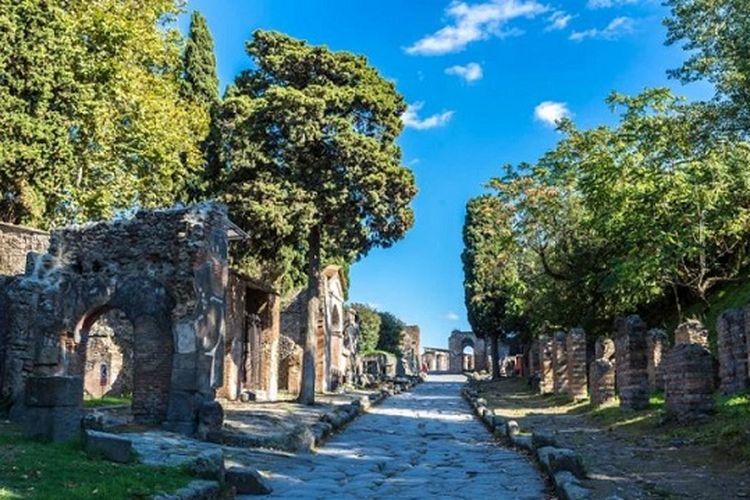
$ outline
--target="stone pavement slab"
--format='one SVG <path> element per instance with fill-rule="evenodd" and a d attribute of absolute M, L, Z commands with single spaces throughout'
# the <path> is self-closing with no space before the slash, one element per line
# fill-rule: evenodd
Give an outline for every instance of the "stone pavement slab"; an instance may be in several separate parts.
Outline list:
<path fill-rule="evenodd" d="M 342 432 L 334 436 L 314 454 L 288 454 L 273 452 L 225 449 L 228 465 L 233 462 L 252 466 L 262 471 L 274 490 L 271 496 L 289 498 L 418 498 L 432 497 L 451 498 L 536 499 L 545 498 L 545 486 L 540 474 L 528 459 L 514 451 L 501 447 L 472 415 L 468 406 L 459 395 L 465 377 L 458 375 L 434 375 L 410 392 L 392 397 L 352 423 Z"/>

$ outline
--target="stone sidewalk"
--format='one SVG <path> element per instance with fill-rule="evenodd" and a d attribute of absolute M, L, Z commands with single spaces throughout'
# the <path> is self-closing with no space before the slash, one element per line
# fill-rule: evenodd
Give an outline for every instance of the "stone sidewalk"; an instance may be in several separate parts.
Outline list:
<path fill-rule="evenodd" d="M 464 377 L 459 375 L 435 375 L 409 392 L 392 397 L 352 423 L 339 434 L 335 435 L 314 454 L 294 454 L 257 450 L 225 449 L 227 464 L 249 465 L 260 470 L 274 489 L 272 496 L 287 498 L 423 498 L 427 497 L 458 498 L 538 499 L 546 497 L 542 477 L 529 460 L 514 451 L 501 447 L 472 415 L 468 406 L 459 396 Z"/>

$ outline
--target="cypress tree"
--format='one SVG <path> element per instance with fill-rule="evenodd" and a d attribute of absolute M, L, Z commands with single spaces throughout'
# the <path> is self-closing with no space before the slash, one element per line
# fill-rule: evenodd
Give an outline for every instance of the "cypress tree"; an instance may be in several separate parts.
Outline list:
<path fill-rule="evenodd" d="M 184 56 L 185 72 L 185 96 L 196 102 L 211 107 L 219 102 L 219 82 L 216 72 L 216 60 L 214 50 L 214 42 L 206 21 L 205 17 L 197 11 L 192 12 L 190 28 Z"/>

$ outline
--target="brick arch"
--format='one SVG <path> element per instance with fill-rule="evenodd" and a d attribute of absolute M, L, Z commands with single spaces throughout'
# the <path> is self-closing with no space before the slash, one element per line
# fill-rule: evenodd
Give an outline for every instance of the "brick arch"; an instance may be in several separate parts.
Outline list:
<path fill-rule="evenodd" d="M 72 375 L 83 375 L 89 330 L 103 316 L 114 309 L 124 313 L 133 328 L 133 397 L 132 408 L 134 420 L 139 423 L 159 423 L 165 420 L 170 399 L 174 349 L 172 317 L 175 302 L 166 289 L 159 283 L 147 278 L 130 277 L 117 287 L 108 301 L 89 310 L 80 318 L 73 337 L 79 340 L 76 350 L 80 362 L 76 363 Z"/>

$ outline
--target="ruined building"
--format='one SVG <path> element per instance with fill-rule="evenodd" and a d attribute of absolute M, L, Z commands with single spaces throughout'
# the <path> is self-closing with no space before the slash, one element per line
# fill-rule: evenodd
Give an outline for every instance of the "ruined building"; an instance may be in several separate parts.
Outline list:
<path fill-rule="evenodd" d="M 356 315 L 346 313 L 345 306 L 346 280 L 340 266 L 330 265 L 322 269 L 319 297 L 320 308 L 316 332 L 316 391 L 321 392 L 335 391 L 352 381 L 362 370 L 357 361 L 358 328 L 356 322 Z M 307 313 L 306 290 L 302 289 L 283 300 L 281 313 L 282 351 L 279 367 L 279 378 L 281 389 L 294 395 L 298 394 L 300 386 L 302 355 L 307 325 Z"/>
<path fill-rule="evenodd" d="M 39 400 L 25 397 L 28 380 L 33 380 L 32 389 L 41 390 L 45 377 L 58 377 L 73 397 L 86 391 L 97 396 L 115 389 L 132 393 L 132 413 L 137 422 L 162 423 L 168 428 L 189 434 L 195 431 L 201 411 L 214 400 L 216 389 L 222 385 L 227 281 L 227 214 L 223 207 L 207 204 L 186 208 L 139 212 L 131 219 L 97 223 L 52 231 L 46 253 L 39 252 L 45 246 L 43 234 L 26 231 L 29 252 L 24 271 L 18 274 L 19 251 L 5 252 L 4 269 L 14 274 L 0 279 L 0 396 L 9 408 L 12 419 L 44 418 L 39 422 L 54 421 L 55 414 L 34 406 Z M 81 401 L 56 401 L 58 405 L 76 409 Z"/>

